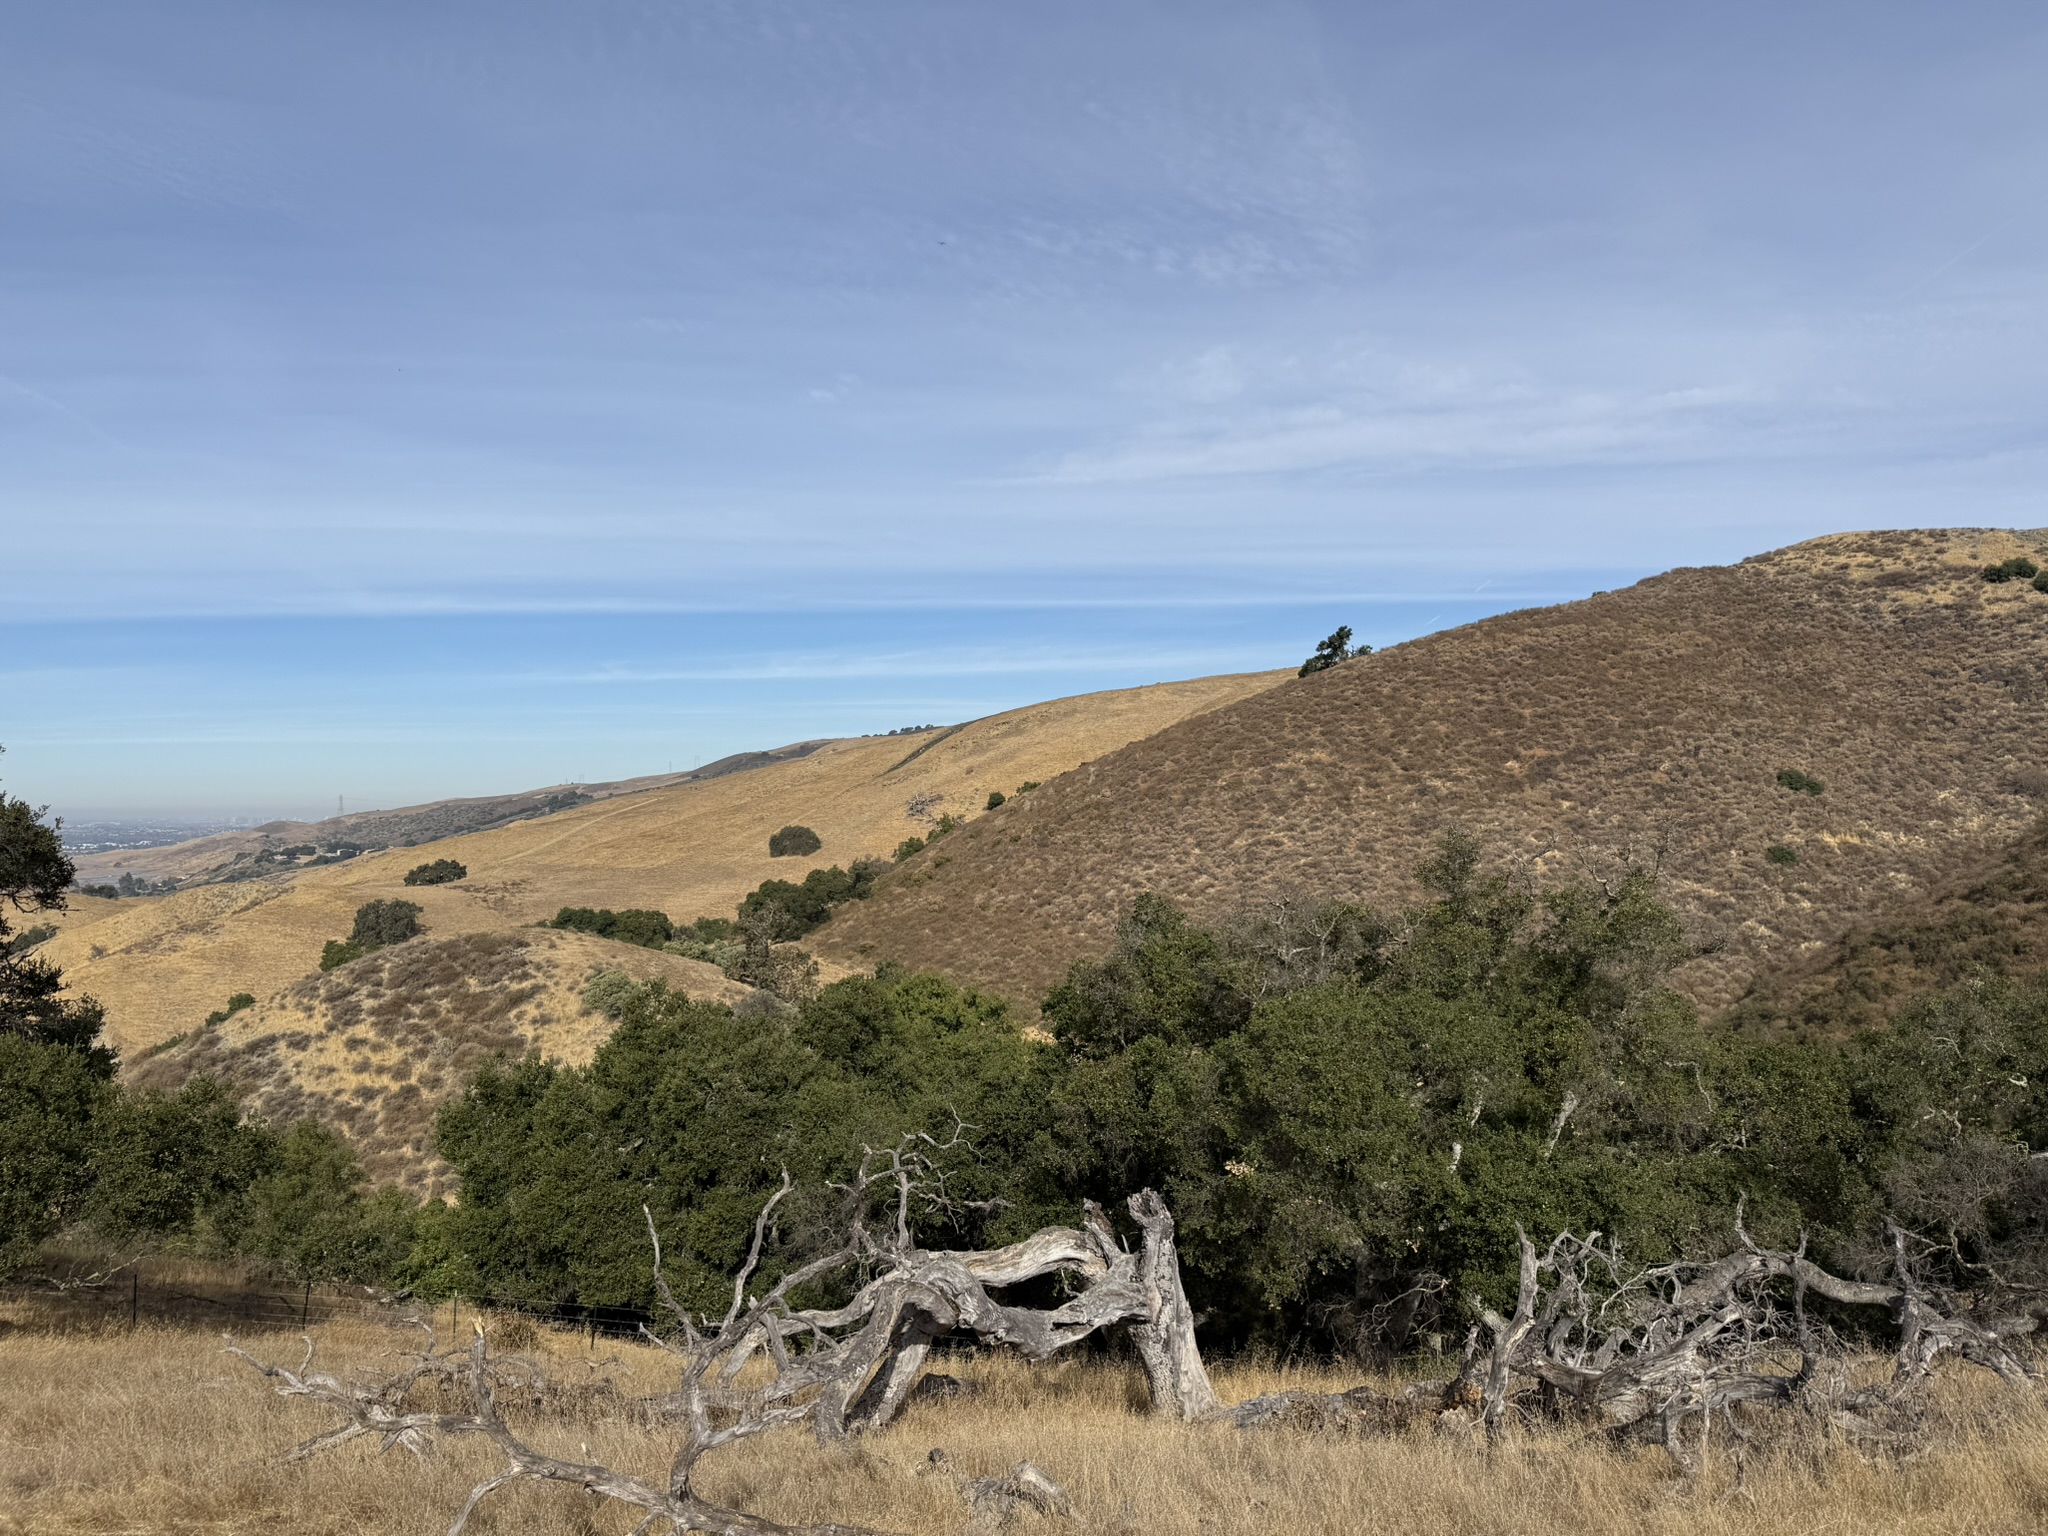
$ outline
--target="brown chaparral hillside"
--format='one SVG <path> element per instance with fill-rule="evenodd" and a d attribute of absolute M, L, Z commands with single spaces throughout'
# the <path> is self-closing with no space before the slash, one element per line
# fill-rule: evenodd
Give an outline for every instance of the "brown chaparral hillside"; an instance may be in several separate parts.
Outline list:
<path fill-rule="evenodd" d="M 1988 858 L 1971 861 L 1938 882 L 1933 890 L 1881 911 L 1828 944 L 1782 968 L 1765 971 L 1727 1016 L 1731 1025 L 1762 1033 L 1834 1040 L 1884 1024 L 1905 1003 L 1960 985 L 1996 976 L 2035 983 L 2048 976 L 2048 817 L 2044 817 L 2013 843 Z"/>
<path fill-rule="evenodd" d="M 698 999 L 735 1004 L 752 993 L 701 962 L 578 933 L 527 929 L 413 940 L 373 952 L 324 975 L 315 974 L 215 1025 L 203 1026 L 127 1063 L 132 1084 L 174 1091 L 195 1075 L 210 1076 L 227 1086 L 249 1110 L 278 1126 L 308 1115 L 348 1136 L 371 1179 L 435 1196 L 454 1193 L 453 1173 L 432 1153 L 433 1112 L 492 1057 L 518 1058 L 531 1050 L 572 1065 L 586 1063 L 614 1026 L 611 1018 L 583 1007 L 584 980 L 600 969 L 622 970 L 637 980 L 659 980 Z"/>
<path fill-rule="evenodd" d="M 567 906 L 659 909 L 679 920 L 733 913 L 739 898 L 768 877 L 801 879 L 807 869 L 888 853 L 939 815 L 977 816 L 993 789 L 1013 794 L 1025 780 L 1046 780 L 1179 720 L 1272 687 L 1288 674 L 1262 673 L 1178 682 L 1049 701 L 944 730 L 835 741 L 802 756 L 737 773 L 625 795 L 455 838 L 361 855 L 347 862 L 140 900 L 96 901 L 54 918 L 59 930 L 43 949 L 75 989 L 98 997 L 107 1007 L 107 1037 L 127 1056 L 192 1028 L 239 991 L 265 1000 L 314 972 L 324 941 L 348 935 L 358 905 L 384 897 L 415 901 L 433 939 L 529 928 Z M 792 822 L 815 828 L 824 846 L 811 857 L 774 859 L 766 852 L 769 834 Z M 465 865 L 469 877 L 451 884 L 405 887 L 406 870 L 445 856 Z"/>
<path fill-rule="evenodd" d="M 1677 979 L 1705 1005 L 1732 1001 L 1761 965 L 1814 951 L 1866 916 L 2019 834 L 2035 815 L 2048 723 L 2048 592 L 1981 579 L 1986 563 L 2048 550 L 2048 531 L 1948 530 L 1828 536 L 1727 567 L 1681 569 L 1581 601 L 1507 614 L 1348 662 L 1160 731 L 998 810 L 905 865 L 819 935 L 824 952 L 852 964 L 892 958 L 1035 1001 L 1077 955 L 1102 951 L 1136 895 L 1158 891 L 1210 921 L 1247 902 L 1286 894 L 1394 905 L 1417 896 L 1411 873 L 1449 828 L 1470 831 L 1496 861 L 1523 863 L 1545 880 L 1608 874 L 1661 854 L 1665 890 L 1706 950 Z M 1786 770 L 1819 780 L 1819 796 L 1780 784 Z"/>

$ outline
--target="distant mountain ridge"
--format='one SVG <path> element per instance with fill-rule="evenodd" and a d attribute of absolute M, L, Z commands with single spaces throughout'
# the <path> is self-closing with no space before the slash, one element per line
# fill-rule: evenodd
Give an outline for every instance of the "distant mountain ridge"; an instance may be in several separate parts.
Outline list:
<path fill-rule="evenodd" d="M 114 850 L 77 856 L 78 881 L 85 885 L 115 883 L 124 874 L 156 884 L 167 882 L 182 887 L 264 877 L 322 858 L 319 852 L 293 859 L 279 857 L 284 849 L 311 846 L 316 850 L 351 848 L 362 851 L 404 847 L 496 828 L 607 799 L 685 783 L 704 781 L 808 756 L 835 739 L 820 738 L 771 749 L 732 754 L 691 770 L 605 782 L 564 784 L 503 795 L 450 799 L 401 808 L 348 813 L 317 822 L 277 821 L 154 848 Z"/>
<path fill-rule="evenodd" d="M 2021 554 L 2048 563 L 2048 536 L 1993 530 L 1871 532 L 1823 538 L 1724 567 L 1682 569 L 1576 602 L 1507 614 L 1386 649 L 1166 727 L 970 824 L 944 846 L 912 859 L 817 935 L 822 951 L 849 964 L 893 960 L 990 987 L 1029 1005 L 1080 955 L 1101 952 L 1137 894 L 1163 893 L 1205 921 L 1277 897 L 1344 898 L 1393 908 L 1418 896 L 1411 873 L 1448 828 L 1471 831 L 1491 858 L 1552 881 L 1613 873 L 1632 860 L 1653 861 L 1704 952 L 1678 978 L 1704 1004 L 1732 1002 L 1763 966 L 1799 956 L 2021 834 L 2039 809 L 2048 718 L 2048 595 L 2022 582 L 1986 583 L 1983 566 Z"/>

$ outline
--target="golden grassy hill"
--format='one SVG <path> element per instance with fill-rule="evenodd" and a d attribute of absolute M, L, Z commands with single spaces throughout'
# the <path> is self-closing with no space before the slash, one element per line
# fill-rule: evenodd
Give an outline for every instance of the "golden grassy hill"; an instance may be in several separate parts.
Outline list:
<path fill-rule="evenodd" d="M 566 906 L 653 907 L 680 919 L 732 913 L 740 897 L 765 879 L 890 850 L 926 825 L 910 812 L 978 814 L 992 789 L 1013 792 L 1026 780 L 1047 780 L 1180 720 L 1271 688 L 1287 674 L 1265 673 L 1195 680 L 1056 700 L 921 735 L 840 740 L 796 760 L 605 800 L 542 818 L 267 879 L 200 887 L 157 899 L 101 903 L 72 915 L 45 948 L 74 988 L 97 995 L 107 1006 L 109 1039 L 127 1055 L 195 1026 L 237 991 L 267 997 L 314 971 L 324 941 L 348 935 L 358 904 L 399 895 L 420 903 L 428 934 L 441 938 L 527 927 Z M 770 832 L 795 821 L 816 829 L 825 846 L 810 858 L 771 860 L 765 849 Z M 465 863 L 471 877 L 451 886 L 405 887 L 406 870 L 442 856 Z"/>
<path fill-rule="evenodd" d="M 577 933 L 526 929 L 419 939 L 378 950 L 329 973 L 309 976 L 256 1004 L 127 1063 L 131 1082 L 174 1090 L 194 1074 L 211 1075 L 234 1091 L 248 1109 L 278 1125 L 309 1115 L 347 1135 L 375 1183 L 399 1183 L 424 1194 L 453 1193 L 453 1175 L 431 1150 L 433 1112 L 492 1056 L 520 1057 L 531 1049 L 575 1065 L 586 1062 L 614 1026 L 608 1017 L 585 1010 L 579 995 L 588 976 L 600 969 L 623 969 L 639 980 L 659 979 L 695 998 L 737 1004 L 752 991 L 699 962 Z"/>
<path fill-rule="evenodd" d="M 1257 694 L 1147 737 L 983 818 L 904 866 L 819 935 L 819 948 L 846 961 L 903 960 L 1034 1002 L 1077 954 L 1101 951 L 1135 895 L 1155 890 L 1214 920 L 1244 901 L 1291 893 L 1395 904 L 1417 896 L 1409 874 L 1448 827 L 1464 826 L 1495 855 L 1558 877 L 1610 869 L 1663 844 L 1666 890 L 1700 937 L 1724 946 L 1690 965 L 1679 980 L 1709 1005 L 1734 999 L 1762 962 L 1816 950 L 1885 903 L 1924 889 L 1958 859 L 2009 842 L 2032 820 L 2048 738 L 2048 596 L 2021 582 L 1985 583 L 1981 567 L 2019 553 L 2043 559 L 2048 533 L 1963 530 L 1850 534 L 1817 540 L 1727 567 L 1682 569 L 1582 601 L 1513 613 L 1421 639 Z M 1817 798 L 1779 786 L 1782 768 L 1816 775 L 1827 787 Z M 1791 868 L 1766 861 L 1773 844 L 1795 850 Z"/>

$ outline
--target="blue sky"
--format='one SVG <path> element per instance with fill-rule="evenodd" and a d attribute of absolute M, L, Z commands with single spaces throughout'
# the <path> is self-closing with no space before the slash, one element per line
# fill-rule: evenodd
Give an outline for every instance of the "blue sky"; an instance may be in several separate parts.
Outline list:
<path fill-rule="evenodd" d="M 797 737 L 969 716 L 1051 694 L 1294 661 L 1340 620 L 1378 641 L 1849 526 L 2048 523 L 2041 424 L 2048 404 L 2048 12 L 2015 5 L 1033 4 L 529 3 L 67 3 L 0 17 L 0 738 L 8 788 L 77 815 L 311 811 L 644 772 Z"/>

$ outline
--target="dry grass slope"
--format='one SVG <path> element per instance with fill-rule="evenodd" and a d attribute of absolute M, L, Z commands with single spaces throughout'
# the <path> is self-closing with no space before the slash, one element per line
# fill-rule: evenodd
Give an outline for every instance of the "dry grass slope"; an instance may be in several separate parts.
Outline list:
<path fill-rule="evenodd" d="M 610 1019 L 583 1009 L 579 993 L 586 977 L 600 968 L 624 969 L 641 981 L 658 978 L 696 998 L 735 1003 L 750 992 L 705 964 L 581 934 L 526 930 L 419 939 L 374 952 L 328 974 L 309 976 L 255 1006 L 128 1064 L 132 1082 L 173 1090 L 194 1074 L 210 1075 L 228 1085 L 252 1111 L 279 1125 L 310 1115 L 349 1137 L 372 1180 L 432 1195 L 454 1195 L 453 1171 L 432 1154 L 432 1114 L 487 1060 L 535 1051 L 571 1063 L 585 1063 L 613 1026 Z"/>
<path fill-rule="evenodd" d="M 1275 685 L 1285 674 L 1269 673 L 1194 680 L 1051 701 L 924 736 L 844 740 L 802 757 L 735 774 L 613 798 L 546 817 L 266 880 L 203 887 L 144 901 L 98 903 L 64 922 L 47 950 L 73 984 L 107 1004 L 111 1040 L 127 1055 L 194 1027 L 236 991 L 268 997 L 313 972 L 324 940 L 348 934 L 358 904 L 399 896 L 420 903 L 427 932 L 440 939 L 526 927 L 566 906 L 658 908 L 679 919 L 731 914 L 740 896 L 770 876 L 797 876 L 814 866 L 886 852 L 928 824 L 907 814 L 914 800 L 936 814 L 977 815 L 992 789 L 1013 792 L 1024 780 L 1047 780 L 1190 715 L 1230 703 Z M 765 848 L 769 833 L 792 821 L 816 828 L 825 844 L 814 858 L 771 860 Z M 464 862 L 471 878 L 448 886 L 404 887 L 405 871 L 441 856 Z"/>
<path fill-rule="evenodd" d="M 1729 1014 L 1730 1021 L 1744 1028 L 1803 1037 L 1836 1038 L 1880 1025 L 1908 1001 L 1978 977 L 2001 976 L 2029 982 L 2048 977 L 2048 817 L 1994 857 L 1974 863 L 1940 882 L 1932 892 L 1889 909 L 1784 969 L 1764 974 Z"/>
<path fill-rule="evenodd" d="M 1421 1433 L 1376 1441 L 1178 1425 L 1139 1416 L 1136 1371 L 1077 1362 L 1033 1368 L 1003 1357 L 947 1367 L 982 1389 L 976 1396 L 920 1404 L 853 1454 L 822 1452 L 802 1430 L 785 1431 L 715 1452 L 701 1472 L 709 1495 L 788 1521 L 853 1520 L 912 1536 L 956 1536 L 966 1512 L 945 1482 L 919 1473 L 930 1448 L 945 1447 L 968 1475 L 1000 1473 L 1028 1457 L 1070 1489 L 1086 1527 L 1027 1515 L 1017 1530 L 1144 1536 L 1620 1536 L 1682 1529 L 1698 1536 L 2001 1536 L 2039 1531 L 2048 1515 L 2048 1412 L 2021 1393 L 1993 1400 L 1956 1382 L 1948 1397 L 1948 1423 L 1928 1454 L 1897 1464 L 1819 1440 L 1753 1459 L 1737 1491 L 1723 1457 L 1694 1492 L 1677 1490 L 1662 1450 L 1610 1451 L 1566 1428 L 1520 1436 L 1491 1456 L 1480 1446 Z M 281 1455 L 332 1422 L 318 1411 L 279 1400 L 208 1333 L 162 1328 L 51 1332 L 26 1305 L 0 1305 L 0 1536 L 203 1536 L 288 1531 L 297 1536 L 439 1536 L 477 1480 L 503 1465 L 486 1446 L 460 1443 L 422 1462 L 362 1445 L 292 1465 Z M 635 1420 L 591 1382 L 608 1376 L 628 1398 L 667 1386 L 666 1360 L 647 1348 L 605 1342 L 593 1358 L 578 1338 L 543 1333 L 535 1351 L 570 1389 L 554 1413 L 514 1419 L 546 1449 L 661 1476 L 668 1436 Z M 571 1488 L 522 1485 L 495 1495 L 469 1527 L 481 1536 L 624 1536 L 631 1521 Z M 329 1366 L 391 1365 L 403 1339 L 384 1327 L 339 1323 L 318 1331 Z M 1302 1372 L 1223 1368 L 1216 1382 L 1232 1401 L 1286 1385 L 1343 1385 Z M 244 1341 L 257 1356 L 297 1362 L 298 1338 L 277 1334 Z"/>
<path fill-rule="evenodd" d="M 1953 864 L 2013 839 L 2036 814 L 2048 717 L 2048 599 L 2023 583 L 1985 584 L 1980 567 L 2019 552 L 2042 556 L 2043 540 L 1994 530 L 1842 534 L 1721 568 L 1682 569 L 1579 602 L 1510 614 L 1427 638 L 1270 690 L 1145 738 L 989 815 L 909 865 L 821 936 L 825 951 L 851 963 L 896 958 L 1034 1001 L 1076 954 L 1100 950 L 1136 894 L 1157 890 L 1213 920 L 1243 901 L 1289 892 L 1395 904 L 1415 897 L 1409 874 L 1447 827 L 1465 826 L 1495 854 L 1558 876 L 1612 868 L 1663 843 L 1669 893 L 1701 939 L 1721 943 L 1680 978 L 1706 1004 L 1732 1001 L 1762 964 L 1814 951 L 1883 904 L 1925 889 Z M 1818 799 L 1779 787 L 1774 775 L 1790 767 L 1817 776 L 1827 788 Z M 1790 868 L 1766 861 L 1773 844 L 1795 850 Z"/>

